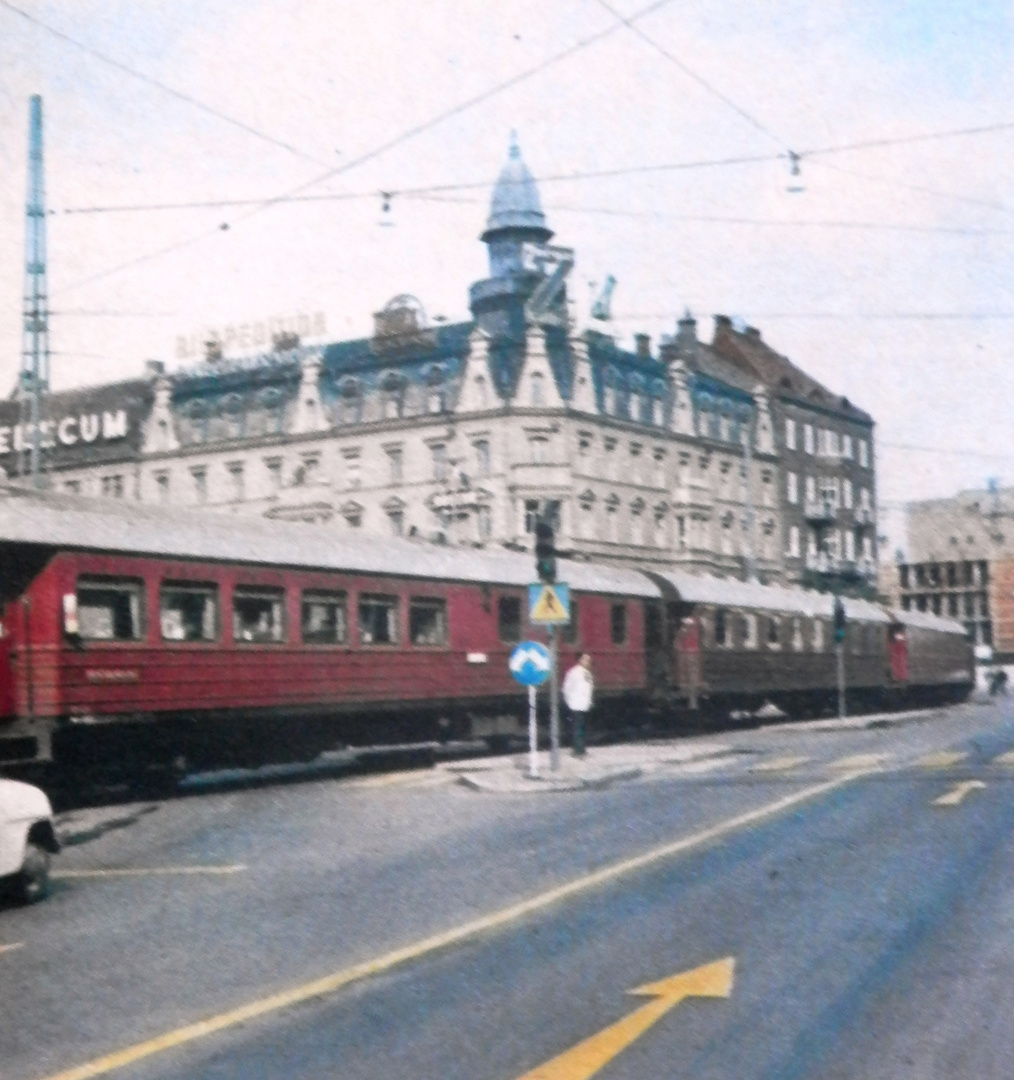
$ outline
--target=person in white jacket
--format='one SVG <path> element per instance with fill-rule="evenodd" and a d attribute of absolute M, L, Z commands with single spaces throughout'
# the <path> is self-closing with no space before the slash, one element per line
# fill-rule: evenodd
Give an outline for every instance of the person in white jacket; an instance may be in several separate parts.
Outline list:
<path fill-rule="evenodd" d="M 575 756 L 584 756 L 586 749 L 585 744 L 587 717 L 593 701 L 594 682 L 591 667 L 591 658 L 589 654 L 583 653 L 576 664 L 567 671 L 562 686 L 562 692 L 569 715 L 572 737 L 572 749 Z"/>

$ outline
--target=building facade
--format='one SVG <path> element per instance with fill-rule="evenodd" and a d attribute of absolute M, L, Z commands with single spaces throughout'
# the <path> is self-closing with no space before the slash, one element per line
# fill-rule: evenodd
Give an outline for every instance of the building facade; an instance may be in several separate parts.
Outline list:
<path fill-rule="evenodd" d="M 567 275 L 574 262 L 571 250 L 553 245 L 534 181 L 515 144 L 495 189 L 483 240 L 489 255 L 489 277 L 470 287 L 470 322 L 431 326 L 419 301 L 402 293 L 376 313 L 371 337 L 311 348 L 282 337 L 270 353 L 232 359 L 213 346 L 204 363 L 171 373 L 150 361 L 143 379 L 47 396 L 40 430 L 48 484 L 69 492 L 311 522 L 333 530 L 416 536 L 425 541 L 531 549 L 535 517 L 543 513 L 557 522 L 557 546 L 579 557 L 646 566 L 672 566 L 772 581 L 802 581 L 813 523 L 806 515 L 818 492 L 834 498 L 833 516 L 843 513 L 837 541 L 817 531 L 816 554 L 860 564 L 868 549 L 858 538 L 864 499 L 873 497 L 872 425 L 866 414 L 843 406 L 797 398 L 727 343 L 743 337 L 719 316 L 713 343 L 700 342 L 689 314 L 656 350 L 645 335 L 628 351 L 601 330 L 575 331 L 568 316 Z M 0 403 L 0 463 L 12 476 L 23 473 L 29 434 L 13 401 Z M 804 416 L 815 432 L 822 417 L 820 464 L 836 481 L 825 483 L 814 455 L 814 492 L 803 466 Z M 845 455 L 844 429 L 863 431 L 869 458 Z M 799 417 L 799 444 L 788 441 L 787 417 Z"/>
<path fill-rule="evenodd" d="M 894 585 L 902 607 L 953 617 L 964 623 L 976 645 L 991 647 L 1000 659 L 1014 660 L 1014 490 L 966 490 L 950 498 L 911 502 L 906 509 L 907 545 L 905 557 L 896 563 Z"/>

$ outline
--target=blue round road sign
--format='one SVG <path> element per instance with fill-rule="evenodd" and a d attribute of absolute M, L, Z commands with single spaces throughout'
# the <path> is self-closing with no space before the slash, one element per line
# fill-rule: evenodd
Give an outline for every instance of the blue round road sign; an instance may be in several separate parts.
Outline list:
<path fill-rule="evenodd" d="M 552 663 L 548 650 L 538 642 L 523 641 L 513 649 L 509 659 L 509 668 L 514 678 L 524 686 L 537 686 L 546 681 L 550 674 Z"/>

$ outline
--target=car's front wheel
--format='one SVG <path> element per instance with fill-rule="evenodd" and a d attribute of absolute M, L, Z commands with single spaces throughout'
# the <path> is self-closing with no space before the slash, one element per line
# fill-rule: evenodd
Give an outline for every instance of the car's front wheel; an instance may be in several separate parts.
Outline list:
<path fill-rule="evenodd" d="M 50 853 L 36 843 L 29 841 L 26 847 L 25 857 L 15 886 L 18 899 L 25 904 L 37 902 L 47 895 L 49 887 Z"/>

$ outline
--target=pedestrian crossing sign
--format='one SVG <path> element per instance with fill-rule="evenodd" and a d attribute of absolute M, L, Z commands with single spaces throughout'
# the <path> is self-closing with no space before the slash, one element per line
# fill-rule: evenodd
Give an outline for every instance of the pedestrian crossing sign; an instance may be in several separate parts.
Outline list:
<path fill-rule="evenodd" d="M 565 624 L 570 622 L 570 598 L 569 585 L 561 583 L 549 584 L 540 583 L 529 585 L 529 621 L 533 623 L 548 624 Z"/>

